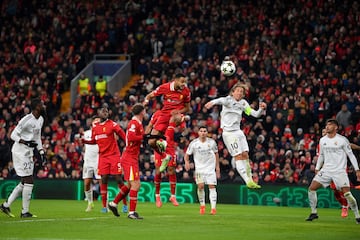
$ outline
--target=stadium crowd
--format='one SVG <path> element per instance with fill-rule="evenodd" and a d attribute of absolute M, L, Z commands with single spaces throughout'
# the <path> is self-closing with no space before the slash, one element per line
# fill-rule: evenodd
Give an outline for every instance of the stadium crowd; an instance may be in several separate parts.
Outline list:
<path fill-rule="evenodd" d="M 255 109 L 260 101 L 266 101 L 268 108 L 265 117 L 258 119 L 247 117 L 243 119 L 242 126 L 249 142 L 253 173 L 256 181 L 262 184 L 272 183 L 309 185 L 315 173 L 316 147 L 326 120 L 334 116 L 341 124 L 340 133 L 348 137 L 349 141 L 360 145 L 360 50 L 360 6 L 358 2 L 345 0 L 306 0 L 286 1 L 268 0 L 242 1 L 198 0 L 188 1 L 116 0 L 88 2 L 82 1 L 59 0 L 47 1 L 35 0 L 31 1 L 1 1 L 0 32 L 0 177 L 4 179 L 15 178 L 10 151 L 12 143 L 9 136 L 18 120 L 29 111 L 29 100 L 34 96 L 40 96 L 47 106 L 48 121 L 44 130 L 43 142 L 49 161 L 45 168 L 38 167 L 35 174 L 37 178 L 81 179 L 83 147 L 80 137 L 89 126 L 98 106 L 105 102 L 110 106 L 113 119 L 125 130 L 131 115 L 131 107 L 159 85 L 171 79 L 175 71 L 179 69 L 189 77 L 188 84 L 192 95 L 190 120 L 186 129 L 175 133 L 178 159 L 177 173 L 178 181 L 193 181 L 193 170 L 185 171 L 183 159 L 184 153 L 190 141 L 195 138 L 199 126 L 206 125 L 210 136 L 218 142 L 222 183 L 242 182 L 222 141 L 219 120 L 220 109 L 216 106 L 209 112 L 203 108 L 204 103 L 214 98 L 226 95 L 233 84 L 238 81 L 248 85 L 247 99 Z M 101 97 L 93 90 L 84 98 L 78 97 L 72 109 L 65 112 L 60 111 L 62 101 L 61 94 L 69 89 L 70 81 L 82 70 L 95 54 L 130 54 L 132 61 L 133 72 L 139 76 L 138 82 L 123 96 L 106 94 Z M 143 181 L 153 181 L 154 163 L 151 149 L 145 144 L 140 159 Z M 226 55 L 237 64 L 237 74 L 228 79 L 220 74 L 219 66 Z M 161 100 L 151 101 L 147 110 L 150 115 L 160 108 Z M 121 150 L 125 143 L 119 142 Z M 348 175 L 353 176 L 351 167 Z M 356 185 L 356 178 L 350 178 Z"/>

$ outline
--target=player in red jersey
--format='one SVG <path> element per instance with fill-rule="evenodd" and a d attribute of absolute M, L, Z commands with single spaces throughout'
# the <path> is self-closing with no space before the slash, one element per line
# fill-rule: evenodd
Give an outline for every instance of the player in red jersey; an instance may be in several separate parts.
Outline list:
<path fill-rule="evenodd" d="M 156 190 L 155 194 L 156 198 L 156 206 L 161 207 L 162 205 L 160 195 L 160 191 L 161 173 L 167 168 L 168 176 L 170 184 L 171 196 L 169 200 L 173 203 L 174 206 L 178 206 L 175 193 L 176 187 L 176 173 L 175 171 L 176 163 L 174 135 L 174 129 L 183 122 L 187 118 L 183 115 L 189 111 L 191 98 L 190 89 L 186 86 L 187 82 L 185 75 L 181 73 L 177 73 L 173 81 L 161 85 L 145 97 L 144 105 L 148 104 L 149 100 L 155 97 L 162 96 L 162 101 L 163 105 L 160 111 L 157 111 L 152 118 L 150 124 L 147 128 L 147 132 L 150 132 L 150 136 L 147 143 L 155 150 L 155 184 Z M 165 137 L 166 141 L 162 141 L 161 137 Z"/>
<path fill-rule="evenodd" d="M 121 158 L 121 164 L 123 169 L 124 175 L 124 179 L 127 181 L 129 190 L 128 194 L 126 192 L 120 191 L 112 202 L 109 202 L 108 206 L 115 216 L 120 216 L 118 212 L 117 207 L 118 203 L 128 195 L 130 200 L 130 206 L 129 211 L 128 218 L 133 219 L 142 219 L 135 210 L 136 210 L 137 201 L 138 193 L 141 184 L 140 180 L 139 171 L 139 160 L 140 148 L 143 140 L 144 134 L 144 130 L 142 122 L 146 113 L 143 104 L 135 104 L 132 108 L 133 117 L 129 122 L 127 127 L 126 138 L 126 145 L 125 149 Z"/>
<path fill-rule="evenodd" d="M 108 184 L 108 180 L 110 175 L 114 175 L 120 189 L 124 192 L 128 192 L 129 190 L 127 186 L 123 184 L 122 175 L 122 170 L 120 162 L 120 158 L 121 156 L 115 135 L 115 134 L 125 141 L 125 133 L 117 123 L 109 119 L 109 110 L 106 104 L 98 110 L 98 115 L 101 121 L 95 124 L 92 129 L 92 140 L 83 142 L 90 144 L 97 144 L 99 148 L 99 154 L 98 173 L 101 177 L 101 181 L 100 190 L 102 198 L 102 202 L 103 206 L 102 212 L 107 212 L 107 202 Z"/>

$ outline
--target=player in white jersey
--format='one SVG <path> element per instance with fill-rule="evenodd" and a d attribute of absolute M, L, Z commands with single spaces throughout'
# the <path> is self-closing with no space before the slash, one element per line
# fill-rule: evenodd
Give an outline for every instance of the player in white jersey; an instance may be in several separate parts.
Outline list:
<path fill-rule="evenodd" d="M 31 102 L 31 112 L 23 117 L 11 133 L 11 138 L 14 142 L 12 149 L 12 159 L 16 173 L 21 179 L 20 183 L 15 187 L 5 202 L 0 206 L 0 210 L 10 217 L 14 217 L 10 210 L 11 204 L 15 201 L 17 197 L 22 196 L 22 209 L 20 217 L 25 218 L 37 217 L 29 212 L 30 202 L 31 197 L 34 184 L 33 175 L 34 165 L 33 152 L 35 147 L 39 152 L 44 165 L 46 161 L 45 153 L 42 146 L 41 137 L 41 131 L 43 126 L 44 120 L 43 116 L 41 116 L 45 109 L 43 102 L 39 99 L 33 99 Z"/>
<path fill-rule="evenodd" d="M 360 225 L 360 217 L 357 202 L 356 200 L 350 191 L 350 182 L 346 171 L 347 165 L 347 159 L 348 157 L 356 172 L 357 180 L 360 181 L 360 170 L 355 156 L 352 151 L 351 146 L 347 138 L 337 133 L 339 125 L 336 119 L 329 119 L 326 123 L 326 135 L 321 138 L 319 142 L 319 157 L 315 167 L 316 174 L 311 183 L 308 190 L 308 196 L 311 209 L 311 213 L 305 221 L 311 221 L 318 218 L 317 209 L 317 194 L 316 190 L 322 187 L 328 187 L 332 181 L 333 181 L 337 189 L 341 190 L 344 194 L 344 196 L 355 215 L 356 223 Z"/>
<path fill-rule="evenodd" d="M 93 197 L 93 192 L 91 187 L 91 183 L 93 179 L 94 178 L 100 181 L 101 177 L 97 172 L 98 170 L 98 165 L 99 149 L 97 144 L 85 144 L 84 159 L 83 170 L 84 188 L 85 198 L 87 199 L 88 203 L 87 207 L 85 211 L 89 212 L 94 208 Z M 94 116 L 92 120 L 91 127 L 90 129 L 84 132 L 83 139 L 89 141 L 91 141 L 91 137 L 92 131 L 91 129 L 94 124 L 100 121 L 100 117 Z"/>
<path fill-rule="evenodd" d="M 205 108 L 209 109 L 215 105 L 222 105 L 221 116 L 221 128 L 223 129 L 222 138 L 230 154 L 235 160 L 236 169 L 245 182 L 248 188 L 260 188 L 262 187 L 253 181 L 249 160 L 249 147 L 245 135 L 241 129 L 240 125 L 242 118 L 242 114 L 245 113 L 246 115 L 258 118 L 265 114 L 265 112 L 267 105 L 263 102 L 259 103 L 259 108 L 256 112 L 244 98 L 246 90 L 246 88 L 243 84 L 237 83 L 232 88 L 229 95 L 226 97 L 222 97 L 212 100 L 205 104 Z"/>
<path fill-rule="evenodd" d="M 193 158 L 195 166 L 195 181 L 197 185 L 197 192 L 198 198 L 200 205 L 200 214 L 205 214 L 205 196 L 204 185 L 207 184 L 209 188 L 209 197 L 211 208 L 211 214 L 215 215 L 216 213 L 217 193 L 216 188 L 217 182 L 217 178 L 220 178 L 219 156 L 218 152 L 217 143 L 211 138 L 207 137 L 208 132 L 206 127 L 202 126 L 198 130 L 199 137 L 193 140 L 189 145 L 187 149 L 184 157 L 185 165 L 185 170 L 189 171 L 190 167 L 189 155 L 193 155 Z"/>

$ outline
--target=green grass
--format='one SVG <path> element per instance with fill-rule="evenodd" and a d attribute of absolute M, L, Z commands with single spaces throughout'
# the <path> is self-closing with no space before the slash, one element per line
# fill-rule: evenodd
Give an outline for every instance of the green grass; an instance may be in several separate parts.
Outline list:
<path fill-rule="evenodd" d="M 138 211 L 145 219 L 141 221 L 127 219 L 126 213 L 117 218 L 110 213 L 104 214 L 100 213 L 101 203 L 96 201 L 95 209 L 89 213 L 84 212 L 86 205 L 85 201 L 62 200 L 36 200 L 31 201 L 31 212 L 39 216 L 38 218 L 30 219 L 20 219 L 21 200 L 17 200 L 11 207 L 12 213 L 16 214 L 16 218 L 10 218 L 0 212 L 0 239 L 58 239 L 122 239 L 175 240 L 180 239 L 184 240 L 191 239 L 222 240 L 233 239 L 250 240 L 257 239 L 270 240 L 275 239 L 279 240 L 290 239 L 315 240 L 319 239 L 334 240 L 342 239 L 351 240 L 360 239 L 360 225 L 355 224 L 354 214 L 350 211 L 347 219 L 340 218 L 340 209 L 318 209 L 320 218 L 312 222 L 306 222 L 305 218 L 309 215 L 310 209 L 304 208 L 257 206 L 218 204 L 216 217 L 208 213 L 202 216 L 198 214 L 199 204 L 182 204 L 178 207 L 174 207 L 169 203 L 165 203 L 161 209 L 156 208 L 154 203 L 138 203 Z M 207 204 L 207 213 L 210 210 Z"/>

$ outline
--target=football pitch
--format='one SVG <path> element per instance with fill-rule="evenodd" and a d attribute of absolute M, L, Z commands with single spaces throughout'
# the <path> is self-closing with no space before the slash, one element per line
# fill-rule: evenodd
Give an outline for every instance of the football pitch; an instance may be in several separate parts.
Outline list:
<path fill-rule="evenodd" d="M 236 239 L 247 240 L 260 239 L 269 240 L 302 239 L 315 240 L 320 239 L 333 240 L 344 239 L 351 240 L 360 239 L 360 225 L 356 224 L 353 213 L 349 210 L 349 218 L 341 219 L 340 214 L 340 209 L 318 209 L 319 219 L 312 222 L 304 221 L 310 212 L 310 208 L 300 208 L 269 206 L 257 206 L 222 204 L 217 205 L 217 216 L 209 215 L 210 207 L 207 203 L 207 213 L 199 216 L 199 205 L 188 203 L 175 207 L 168 203 L 164 203 L 162 208 L 156 208 L 154 203 L 138 203 L 137 210 L 144 220 L 133 220 L 127 218 L 127 214 L 121 213 L 121 217 L 115 218 L 111 212 L 105 214 L 100 212 L 101 202 L 96 202 L 93 211 L 88 213 L 84 211 L 87 205 L 86 201 L 66 200 L 31 200 L 31 212 L 39 218 L 25 219 L 20 219 L 21 200 L 17 199 L 11 207 L 12 212 L 17 217 L 11 218 L 0 212 L 0 239 L 14 240 L 19 239 L 45 239 L 49 240 L 72 239 L 143 239 L 156 240 L 199 239 L 209 240 L 214 239 L 219 240 Z M 121 203 L 118 209 L 121 210 Z"/>

